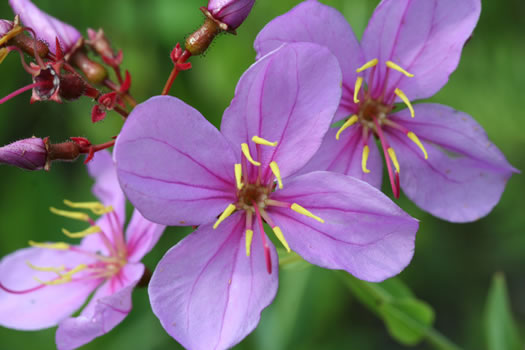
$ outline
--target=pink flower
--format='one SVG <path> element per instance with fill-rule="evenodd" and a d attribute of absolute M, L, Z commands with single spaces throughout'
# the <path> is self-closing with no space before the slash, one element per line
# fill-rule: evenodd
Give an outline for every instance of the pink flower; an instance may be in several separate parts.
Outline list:
<path fill-rule="evenodd" d="M 207 9 L 214 18 L 219 21 L 228 25 L 230 29 L 234 30 L 242 24 L 249 14 L 256 0 L 209 0 L 208 4 Z"/>
<path fill-rule="evenodd" d="M 20 140 L 0 148 L 0 164 L 6 164 L 29 170 L 38 170 L 43 169 L 46 164 L 47 158 L 47 152 L 44 140 L 34 137 L 28 139 Z"/>
<path fill-rule="evenodd" d="M 89 165 L 89 172 L 97 180 L 92 190 L 101 202 L 80 203 L 64 202 L 72 208 L 89 209 L 96 214 L 104 214 L 95 223 L 86 213 L 66 211 L 51 208 L 52 212 L 67 217 L 89 222 L 90 226 L 82 232 L 72 233 L 64 229 L 63 233 L 72 238 L 84 237 L 80 245 L 71 245 L 64 243 L 29 243 L 32 247 L 19 250 L 3 258 L 0 263 L 0 325 L 18 330 L 37 330 L 58 325 L 56 340 L 58 350 L 65 350 L 77 348 L 108 332 L 121 322 L 131 310 L 131 292 L 143 275 L 145 268 L 140 259 L 154 247 L 165 226 L 150 223 L 136 210 L 124 236 L 123 227 L 125 220 L 125 198 L 120 189 L 110 153 L 100 151 Z M 93 297 L 77 318 L 69 317 L 82 306 L 94 291 Z"/>

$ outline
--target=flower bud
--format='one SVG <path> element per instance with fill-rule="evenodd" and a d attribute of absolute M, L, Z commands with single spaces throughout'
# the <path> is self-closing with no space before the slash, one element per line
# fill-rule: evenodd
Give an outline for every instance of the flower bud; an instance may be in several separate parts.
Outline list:
<path fill-rule="evenodd" d="M 14 23 L 10 21 L 6 20 L 0 19 L 0 38 L 1 38 L 5 35 L 14 27 Z"/>
<path fill-rule="evenodd" d="M 34 137 L 32 138 L 26 139 L 15 142 L 0 148 L 0 164 L 6 164 L 11 165 L 28 170 L 38 170 L 43 169 L 46 164 L 47 156 L 47 152 L 44 140 Z"/>
<path fill-rule="evenodd" d="M 213 17 L 216 20 L 226 24 L 230 30 L 234 30 L 242 24 L 249 14 L 256 0 L 209 0 L 207 9 Z"/>

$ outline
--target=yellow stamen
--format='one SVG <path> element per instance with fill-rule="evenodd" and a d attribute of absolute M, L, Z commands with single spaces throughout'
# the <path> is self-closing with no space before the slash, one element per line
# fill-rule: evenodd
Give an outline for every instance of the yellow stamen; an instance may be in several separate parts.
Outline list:
<path fill-rule="evenodd" d="M 23 32 L 23 28 L 17 25 L 16 24 L 13 28 L 2 37 L 0 39 L 0 45 L 2 45 L 6 43 L 11 39 Z"/>
<path fill-rule="evenodd" d="M 408 72 L 398 65 L 391 61 L 387 61 L 386 64 L 387 67 L 395 70 L 405 75 L 406 76 L 411 78 L 415 75 Z"/>
<path fill-rule="evenodd" d="M 275 235 L 283 245 L 288 253 L 292 252 L 281 230 L 278 226 L 276 226 L 272 228 L 272 229 Z"/>
<path fill-rule="evenodd" d="M 236 181 L 237 187 L 239 190 L 243 187 L 242 178 L 242 165 L 240 164 L 235 164 L 234 168 Z"/>
<path fill-rule="evenodd" d="M 61 210 L 57 209 L 53 207 L 50 207 L 50 210 L 53 214 L 66 217 L 71 219 L 88 222 L 90 221 L 90 217 L 86 214 L 81 212 L 76 212 Z"/>
<path fill-rule="evenodd" d="M 104 206 L 102 203 L 98 202 L 72 202 L 68 200 L 64 200 L 64 204 L 72 208 L 79 209 L 86 209 L 90 210 L 96 215 L 101 215 L 106 214 L 113 211 L 113 210 L 112 206 Z"/>
<path fill-rule="evenodd" d="M 416 134 L 412 132 L 408 132 L 407 135 L 421 150 L 423 152 L 425 160 L 426 159 L 428 159 L 428 154 L 426 150 L 423 145 L 419 139 L 416 135 Z"/>
<path fill-rule="evenodd" d="M 394 150 L 392 147 L 389 147 L 388 150 L 387 150 L 390 157 L 395 168 L 397 173 L 401 172 L 400 171 L 400 167 Z"/>
<path fill-rule="evenodd" d="M 339 140 L 340 138 L 340 134 L 345 130 L 354 124 L 358 121 L 358 117 L 357 115 L 353 115 L 345 122 L 337 132 L 336 135 L 336 140 Z"/>
<path fill-rule="evenodd" d="M 70 249 L 70 245 L 66 243 L 62 242 L 52 243 L 42 243 L 31 241 L 29 241 L 28 244 L 33 247 L 49 249 L 60 250 L 68 250 Z"/>
<path fill-rule="evenodd" d="M 358 100 L 358 95 L 363 83 L 363 79 L 362 77 L 358 77 L 355 84 L 354 95 L 353 100 L 354 98 L 354 103 L 356 103 L 356 104 L 360 102 L 359 98 Z"/>
<path fill-rule="evenodd" d="M 247 143 L 242 143 L 241 145 L 241 149 L 244 155 L 248 160 L 251 163 L 256 166 L 260 166 L 261 164 L 261 163 L 254 160 L 253 159 L 250 153 L 249 147 Z"/>
<path fill-rule="evenodd" d="M 65 266 L 63 265 L 62 265 L 58 267 L 39 267 L 32 264 L 28 261 L 26 261 L 26 264 L 32 269 L 37 271 L 48 272 L 55 272 L 57 273 L 62 272 L 65 270 Z"/>
<path fill-rule="evenodd" d="M 249 256 L 250 256 L 251 252 L 251 245 L 253 237 L 253 230 L 248 230 L 250 229 L 246 230 L 246 255 Z"/>
<path fill-rule="evenodd" d="M 83 238 L 92 234 L 98 233 L 102 231 L 102 229 L 98 226 L 91 226 L 85 230 L 79 232 L 73 233 L 65 229 L 62 229 L 62 233 L 68 237 L 73 238 Z"/>
<path fill-rule="evenodd" d="M 378 64 L 378 59 L 376 58 L 366 63 L 355 71 L 358 73 L 360 73 L 365 70 L 373 67 Z"/>
<path fill-rule="evenodd" d="M 222 222 L 228 217 L 236 210 L 236 206 L 233 204 L 229 204 L 228 206 L 220 216 L 213 226 L 213 229 L 216 229 L 219 225 Z"/>
<path fill-rule="evenodd" d="M 271 142 L 258 136 L 253 136 L 252 139 L 253 142 L 257 144 L 268 146 L 276 147 L 278 144 L 278 142 L 277 141 L 273 142 Z"/>
<path fill-rule="evenodd" d="M 370 171 L 371 170 L 367 169 L 367 163 L 370 151 L 368 144 L 363 147 L 362 157 L 362 161 L 361 163 L 362 167 L 362 171 L 365 173 L 370 173 Z"/>
<path fill-rule="evenodd" d="M 324 220 L 321 218 L 313 214 L 312 213 L 296 203 L 293 203 L 290 208 L 298 213 L 314 219 L 322 223 L 324 223 Z"/>
<path fill-rule="evenodd" d="M 6 58 L 9 53 L 9 50 L 6 48 L 0 48 L 0 64 L 2 63 L 5 58 Z"/>
<path fill-rule="evenodd" d="M 401 98 L 402 101 L 406 104 L 410 111 L 411 117 L 413 118 L 415 117 L 415 113 L 412 105 L 410 101 L 404 93 L 403 91 L 402 91 L 398 88 L 396 88 L 394 92 L 397 96 Z"/>
<path fill-rule="evenodd" d="M 73 275 L 86 269 L 88 266 L 84 264 L 81 264 L 64 274 L 59 278 L 55 280 L 47 281 L 42 281 L 35 277 L 34 279 L 38 282 L 42 284 L 49 285 L 59 285 L 67 283 L 72 281 L 72 277 Z"/>
<path fill-rule="evenodd" d="M 278 182 L 279 189 L 282 189 L 283 187 L 282 179 L 281 177 L 279 168 L 276 162 L 274 161 L 273 161 L 270 163 L 270 167 Z"/>

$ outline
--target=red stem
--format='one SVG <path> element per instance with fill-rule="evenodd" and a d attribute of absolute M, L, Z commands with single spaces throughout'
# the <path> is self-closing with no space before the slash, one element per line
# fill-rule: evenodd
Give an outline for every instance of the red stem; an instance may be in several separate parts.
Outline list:
<path fill-rule="evenodd" d="M 189 51 L 185 50 L 175 64 L 173 69 L 169 77 L 161 94 L 161 95 L 165 95 L 169 94 L 169 92 L 179 72 L 178 65 L 184 63 L 191 57 L 191 53 Z"/>
<path fill-rule="evenodd" d="M 28 90 L 30 90 L 36 87 L 42 86 L 47 84 L 47 82 L 43 81 L 41 82 L 30 84 L 15 91 L 5 97 L 1 99 L 0 100 L 0 105 L 24 92 Z"/>

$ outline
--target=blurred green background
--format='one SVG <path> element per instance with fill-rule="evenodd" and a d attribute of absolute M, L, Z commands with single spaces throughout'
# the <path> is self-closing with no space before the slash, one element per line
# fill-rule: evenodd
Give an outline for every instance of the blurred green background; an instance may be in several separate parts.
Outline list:
<path fill-rule="evenodd" d="M 472 224 L 451 224 L 434 218 L 418 209 L 403 197 L 398 204 L 421 221 L 414 260 L 400 276 L 419 298 L 433 306 L 436 312 L 435 328 L 466 349 L 488 349 L 484 343 L 483 310 L 492 275 L 500 270 L 506 275 L 513 312 L 523 337 L 525 330 L 525 182 L 522 175 L 515 175 L 510 180 L 500 202 L 489 216 Z M 525 78 L 525 2 L 518 0 L 484 0 L 481 19 L 473 37 L 465 49 L 458 69 L 444 89 L 431 99 L 473 115 L 516 168 L 525 169 L 525 132 L 520 126 L 524 120 Z M 281 270 L 278 298 L 263 314 L 258 328 L 235 349 L 406 349 L 391 338 L 380 320 L 358 303 L 338 276 L 331 271 L 313 268 Z M 172 67 L 169 55 L 171 48 L 201 24 L 203 17 L 198 8 L 206 5 L 205 0 L 101 0 L 79 1 L 35 0 L 38 6 L 85 32 L 86 27 L 103 28 L 115 46 L 124 50 L 124 65 L 133 75 L 132 93 L 140 102 L 160 92 Z M 0 257 L 26 246 L 28 240 L 62 240 L 60 227 L 76 228 L 70 222 L 49 214 L 48 206 L 60 206 L 64 198 L 76 201 L 91 200 L 90 188 L 91 184 L 82 162 L 53 164 L 52 171 L 32 173 L 9 167 L 0 167 Z M 237 36 L 225 35 L 219 37 L 204 57 L 192 58 L 193 70 L 180 74 L 171 92 L 196 108 L 217 126 L 224 110 L 229 104 L 239 77 L 254 60 L 253 41 L 258 32 L 268 21 L 297 4 L 298 0 L 259 0 Z M 50 103 L 28 104 L 30 95 L 26 93 L 0 107 L 0 145 L 31 136 L 50 136 L 52 141 L 59 142 L 70 136 L 86 136 L 94 143 L 103 143 L 118 132 L 123 122 L 113 113 L 102 123 L 92 125 L 90 121 L 91 102 L 87 99 L 61 105 Z M 145 289 L 134 292 L 134 309 L 127 319 L 111 333 L 87 345 L 84 349 L 120 348 L 149 350 L 180 349 L 179 345 L 166 334 L 151 311 Z M 54 349 L 54 329 L 27 333 L 0 328 L 0 350 L 37 349 Z M 378 0 L 322 0 L 343 12 L 360 37 Z M 0 67 L 0 97 L 32 81 L 21 67 L 18 55 L 12 53 Z M 190 231 L 172 228 L 167 230 L 159 244 L 146 258 L 145 262 L 152 270 L 165 251 Z M 0 5 L 0 18 L 11 19 L 12 13 L 5 0 Z M 430 349 L 429 345 L 421 343 L 415 349 Z"/>

